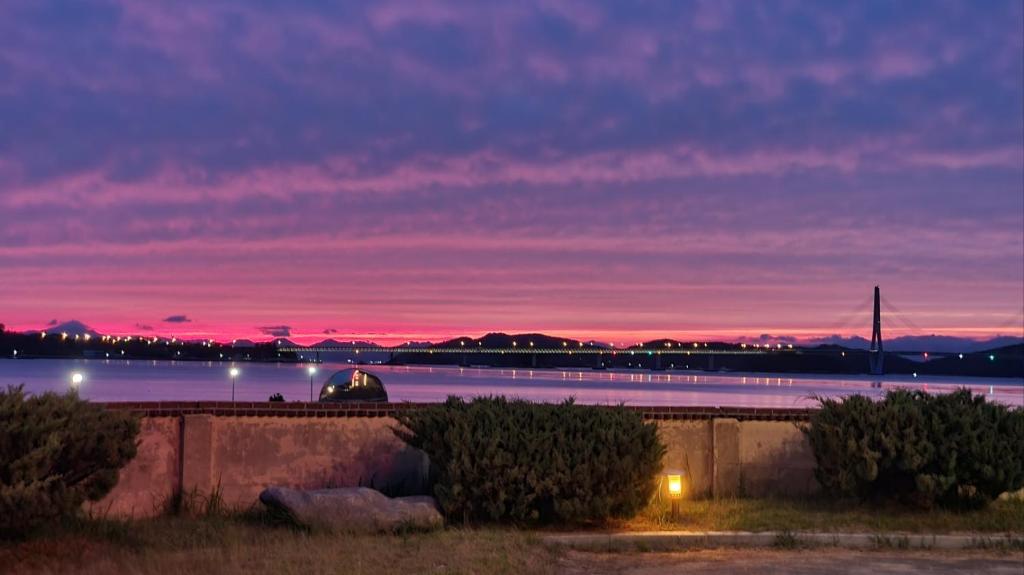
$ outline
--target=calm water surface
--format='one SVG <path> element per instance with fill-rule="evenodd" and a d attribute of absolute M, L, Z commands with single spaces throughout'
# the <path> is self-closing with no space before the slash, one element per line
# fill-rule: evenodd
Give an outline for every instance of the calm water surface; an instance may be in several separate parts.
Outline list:
<path fill-rule="evenodd" d="M 553 403 L 574 396 L 579 403 L 600 404 L 760 407 L 799 407 L 813 405 L 812 396 L 841 396 L 858 393 L 877 397 L 892 388 L 919 389 L 939 394 L 964 386 L 995 401 L 1013 405 L 1024 405 L 1024 379 L 888 376 L 884 377 L 714 373 L 675 371 L 468 368 L 415 366 L 364 366 L 382 378 L 392 401 L 433 402 L 455 395 L 467 398 L 482 395 L 503 395 Z M 228 375 L 229 363 L 128 360 L 36 360 L 0 360 L 0 386 L 23 384 L 31 392 L 68 389 L 71 373 L 81 372 L 85 378 L 79 392 L 88 399 L 100 401 L 231 400 L 231 382 Z M 310 399 L 310 384 L 305 365 L 240 363 L 235 393 L 238 401 L 265 401 L 273 393 L 282 393 L 287 401 Z M 314 379 L 314 394 L 332 372 L 352 365 L 321 363 Z"/>

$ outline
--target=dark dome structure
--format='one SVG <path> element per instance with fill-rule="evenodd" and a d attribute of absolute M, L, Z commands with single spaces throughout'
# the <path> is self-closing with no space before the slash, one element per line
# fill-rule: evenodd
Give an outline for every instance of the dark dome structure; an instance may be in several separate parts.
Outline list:
<path fill-rule="evenodd" d="M 377 376 L 362 369 L 356 369 L 352 368 L 339 371 L 330 376 L 322 387 L 319 398 L 319 402 L 345 402 L 349 401 L 372 402 L 388 402 L 388 396 L 381 379 Z"/>

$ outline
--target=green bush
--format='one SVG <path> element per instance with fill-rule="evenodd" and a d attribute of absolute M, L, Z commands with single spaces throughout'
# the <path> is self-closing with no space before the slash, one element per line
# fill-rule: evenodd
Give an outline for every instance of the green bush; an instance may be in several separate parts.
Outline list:
<path fill-rule="evenodd" d="M 956 508 L 974 508 L 984 506 L 1004 492 L 1017 490 L 1024 486 L 1024 410 L 987 402 L 983 396 L 973 396 L 969 390 L 962 389 L 950 394 L 930 395 L 922 392 L 890 391 L 882 401 L 874 401 L 862 396 L 853 396 L 840 400 L 824 399 L 806 431 L 817 461 L 816 478 L 827 491 L 842 496 L 854 496 L 864 499 L 892 499 L 925 508 L 935 505 Z"/>
<path fill-rule="evenodd" d="M 579 406 L 570 401 L 560 404 L 539 404 L 500 398 L 480 398 L 468 403 L 451 397 L 442 405 L 402 412 L 398 417 L 405 428 L 394 431 L 410 445 L 426 452 L 431 461 L 435 495 L 446 516 L 464 521 L 502 521 L 513 522 L 590 521 L 635 515 L 652 497 L 665 448 L 659 440 L 655 424 L 643 422 L 641 415 L 621 407 Z"/>
<path fill-rule="evenodd" d="M 117 484 L 119 469 L 136 455 L 136 440 L 139 430 L 138 420 L 129 413 L 109 411 L 80 399 L 74 391 L 61 395 L 50 393 L 28 396 L 19 385 L 0 392 L 0 535 L 18 534 L 44 523 L 73 515 L 79 511 L 84 501 L 101 499 Z"/>

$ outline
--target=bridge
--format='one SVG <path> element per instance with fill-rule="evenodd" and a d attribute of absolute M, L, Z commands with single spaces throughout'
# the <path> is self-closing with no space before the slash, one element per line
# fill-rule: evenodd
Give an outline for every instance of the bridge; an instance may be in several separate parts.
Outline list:
<path fill-rule="evenodd" d="M 594 367 L 603 367 L 603 358 L 625 356 L 652 357 L 654 369 L 662 369 L 663 358 L 707 358 L 709 369 L 714 369 L 714 357 L 777 354 L 806 355 L 812 354 L 845 355 L 845 350 L 804 348 L 780 344 L 734 344 L 716 343 L 709 347 L 708 343 L 661 340 L 655 344 L 648 342 L 626 347 L 614 347 L 567 340 L 552 347 L 535 346 L 533 341 L 513 341 L 511 346 L 498 347 L 468 338 L 461 338 L 442 344 L 420 347 L 406 345 L 388 346 L 345 344 L 309 346 L 280 346 L 279 351 L 315 355 L 318 362 L 320 353 L 387 354 L 390 362 L 398 355 L 412 354 L 421 355 L 453 355 L 460 358 L 460 364 L 467 366 L 469 357 L 484 355 L 505 355 L 530 356 L 532 366 L 536 368 L 538 356 L 552 355 L 565 356 L 589 356 L 595 358 Z M 856 349 L 856 353 L 867 353 L 870 374 L 881 376 L 884 372 L 884 354 L 881 330 L 881 311 L 883 302 L 894 314 L 898 312 L 881 297 L 879 287 L 875 286 L 873 296 L 872 334 L 870 348 L 865 351 Z M 898 351 L 899 355 L 914 355 L 933 358 L 963 355 L 953 352 L 923 351 Z M 864 302 L 857 307 L 862 308 Z"/>

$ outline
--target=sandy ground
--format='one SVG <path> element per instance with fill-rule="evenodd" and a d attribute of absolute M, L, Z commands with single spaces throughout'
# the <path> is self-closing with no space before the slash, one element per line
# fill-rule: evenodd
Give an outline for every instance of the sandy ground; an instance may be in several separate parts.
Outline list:
<path fill-rule="evenodd" d="M 903 574 L 971 574 L 1024 575 L 1024 551 L 1003 552 L 964 551 L 954 552 L 920 551 L 856 551 L 829 549 L 788 551 L 762 550 L 709 550 L 686 552 L 613 554 L 570 551 L 561 561 L 561 571 L 568 574 L 599 574 L 656 575 L 677 573 L 691 575 L 748 574 L 768 575 L 781 574 L 806 575 L 828 573 L 852 575 Z"/>

